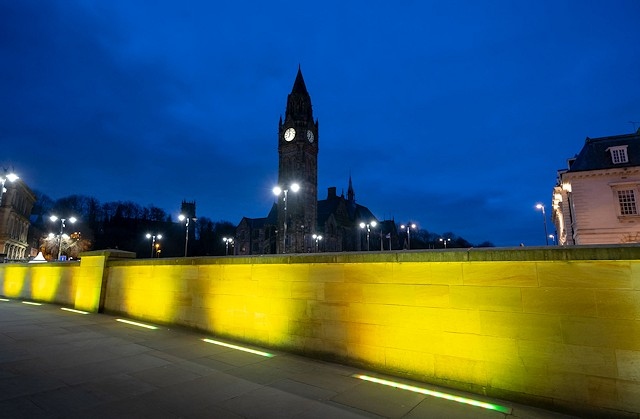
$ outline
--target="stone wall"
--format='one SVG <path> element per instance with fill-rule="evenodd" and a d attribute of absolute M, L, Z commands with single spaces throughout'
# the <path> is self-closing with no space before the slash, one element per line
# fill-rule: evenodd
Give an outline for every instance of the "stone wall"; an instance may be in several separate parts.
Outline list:
<path fill-rule="evenodd" d="M 98 259 L 83 257 L 81 266 L 54 264 L 42 266 L 0 266 L 0 292 L 6 296 L 75 305 L 82 294 L 85 307 L 92 306 L 85 301 L 100 301 L 102 310 L 152 322 L 183 325 L 241 341 L 362 366 L 392 374 L 581 414 L 639 416 L 640 404 L 640 246 L 615 246 L 609 247 L 485 249 L 437 251 L 386 252 L 250 257 L 165 259 L 107 261 L 105 270 L 92 273 L 100 280 L 87 282 L 91 271 L 82 268 L 85 262 L 95 265 Z M 36 293 L 34 278 L 46 273 L 51 282 L 58 276 L 62 289 L 76 288 L 59 294 Z M 14 290 L 17 276 L 31 277 L 18 295 Z M 97 297 L 85 299 L 90 292 L 103 294 Z"/>

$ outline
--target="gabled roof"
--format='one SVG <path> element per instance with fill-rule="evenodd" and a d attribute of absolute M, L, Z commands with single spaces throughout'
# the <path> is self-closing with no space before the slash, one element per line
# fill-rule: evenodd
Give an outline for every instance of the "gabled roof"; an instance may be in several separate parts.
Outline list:
<path fill-rule="evenodd" d="M 596 138 L 587 138 L 582 149 L 570 166 L 568 172 L 573 172 L 597 170 L 615 168 L 640 166 L 640 130 L 634 134 L 630 134 L 613 136 Z M 627 146 L 627 150 L 628 162 L 613 164 L 609 147 Z"/>
<path fill-rule="evenodd" d="M 356 204 L 353 221 L 357 223 L 364 222 L 366 223 L 374 220 L 377 222 L 378 220 L 368 208 L 362 205 Z"/>
<path fill-rule="evenodd" d="M 264 227 L 266 221 L 266 217 L 258 218 L 253 218 L 243 217 L 240 222 L 239 226 L 245 223 L 252 229 L 259 229 Z"/>
<path fill-rule="evenodd" d="M 323 200 L 319 200 L 317 207 L 317 222 L 319 227 L 323 227 L 330 216 L 333 215 L 338 225 L 350 227 L 361 222 L 368 222 L 377 219 L 369 209 L 362 205 L 355 203 L 352 207 L 349 201 L 342 196 L 333 196 Z"/>
<path fill-rule="evenodd" d="M 274 203 L 267 217 L 255 218 L 243 217 L 240 222 L 239 225 L 246 222 L 250 228 L 255 229 L 259 229 L 264 228 L 265 225 L 277 225 L 277 205 L 278 204 Z"/>

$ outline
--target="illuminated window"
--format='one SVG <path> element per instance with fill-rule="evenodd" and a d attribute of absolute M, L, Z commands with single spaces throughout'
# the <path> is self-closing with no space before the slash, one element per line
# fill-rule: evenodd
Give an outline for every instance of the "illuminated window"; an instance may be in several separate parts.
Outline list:
<path fill-rule="evenodd" d="M 617 192 L 621 215 L 638 215 L 634 190 L 618 190 Z"/>
<path fill-rule="evenodd" d="M 610 151 L 613 164 L 617 164 L 626 163 L 628 162 L 627 147 L 627 145 L 623 145 L 625 146 L 621 146 L 611 147 L 606 150 Z"/>

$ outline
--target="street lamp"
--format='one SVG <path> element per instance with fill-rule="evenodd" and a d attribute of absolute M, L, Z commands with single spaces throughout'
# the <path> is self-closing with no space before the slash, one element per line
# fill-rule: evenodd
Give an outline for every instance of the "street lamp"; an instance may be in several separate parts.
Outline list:
<path fill-rule="evenodd" d="M 10 182 L 14 182 L 19 178 L 16 174 L 11 172 L 11 173 L 6 174 L 6 176 L 0 176 L 1 187 L 0 190 L 0 204 L 1 206 L 3 196 L 6 191 L 5 186 L 6 181 L 9 180 Z"/>
<path fill-rule="evenodd" d="M 316 254 L 319 250 L 319 241 L 323 239 L 322 235 L 313 234 L 312 237 L 315 240 Z"/>
<path fill-rule="evenodd" d="M 414 223 L 413 223 L 405 225 L 403 223 L 400 227 L 401 229 L 405 229 L 406 227 L 407 237 L 407 249 L 410 250 L 410 229 L 416 229 L 416 224 Z"/>
<path fill-rule="evenodd" d="M 279 186 L 275 186 L 272 191 L 273 191 L 274 195 L 278 196 L 282 193 L 284 193 L 284 218 L 283 239 L 283 253 L 286 253 L 287 229 L 287 200 L 289 188 L 294 193 L 299 191 L 300 187 L 298 183 L 292 183 L 287 189 L 283 189 Z"/>
<path fill-rule="evenodd" d="M 155 234 L 147 233 L 146 236 L 147 239 L 152 239 L 151 246 L 151 252 L 150 257 L 153 258 L 154 256 L 154 252 L 156 249 L 156 240 L 158 240 L 162 239 L 162 234 Z"/>
<path fill-rule="evenodd" d="M 447 243 L 450 242 L 451 242 L 451 238 L 440 238 L 439 241 L 442 242 L 443 242 L 445 250 L 447 247 Z"/>
<path fill-rule="evenodd" d="M 366 223 L 362 222 L 359 225 L 361 229 L 367 228 L 367 251 L 371 250 L 370 249 L 370 231 L 372 227 L 376 227 L 377 226 L 377 222 L 373 219 L 370 223 Z"/>
<path fill-rule="evenodd" d="M 178 217 L 180 221 L 185 221 L 186 230 L 185 241 L 185 250 L 184 254 L 186 258 L 187 256 L 188 247 L 189 231 L 189 226 L 190 220 L 196 221 L 197 220 L 194 216 L 193 218 L 180 214 Z"/>
<path fill-rule="evenodd" d="M 55 215 L 51 215 L 50 217 L 50 221 L 55 222 L 59 219 L 61 221 L 60 226 L 60 232 L 58 242 L 59 240 L 59 246 L 57 260 L 60 260 L 61 256 L 62 240 L 63 235 L 63 231 L 66 225 L 65 224 L 66 218 L 60 218 L 60 219 L 56 216 Z M 73 216 L 69 218 L 68 217 L 68 221 L 72 223 L 74 223 L 78 220 Z"/>
<path fill-rule="evenodd" d="M 233 246 L 234 240 L 233 238 L 223 237 L 223 242 L 225 243 L 226 249 L 226 256 L 228 256 L 229 244 L 232 244 Z"/>
<path fill-rule="evenodd" d="M 549 234 L 548 237 L 553 241 L 551 242 L 555 245 L 557 244 L 556 240 L 556 236 L 553 234 Z"/>
<path fill-rule="evenodd" d="M 550 244 L 549 243 L 548 240 L 549 236 L 547 230 L 547 224 L 546 219 L 545 206 L 542 204 L 538 203 L 536 206 L 536 209 L 540 209 L 542 213 L 544 226 L 545 236 L 546 245 Z"/>

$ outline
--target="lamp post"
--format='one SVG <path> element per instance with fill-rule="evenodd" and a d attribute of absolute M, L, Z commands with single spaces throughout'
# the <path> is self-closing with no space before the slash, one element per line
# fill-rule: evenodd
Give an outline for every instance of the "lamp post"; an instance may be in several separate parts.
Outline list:
<path fill-rule="evenodd" d="M 293 183 L 286 189 L 284 189 L 279 186 L 275 186 L 272 191 L 273 191 L 274 195 L 279 196 L 282 192 L 284 195 L 284 215 L 283 238 L 283 252 L 281 253 L 286 253 L 287 231 L 287 223 L 288 225 L 287 216 L 287 203 L 288 191 L 290 190 L 295 193 L 299 191 L 300 187 L 298 183 Z"/>
<path fill-rule="evenodd" d="M 547 225 L 546 218 L 545 207 L 543 204 L 539 203 L 536 205 L 536 209 L 540 209 L 542 213 L 543 219 L 544 228 L 545 236 L 545 240 L 547 246 L 549 244 L 548 240 L 549 236 L 547 230 Z"/>
<path fill-rule="evenodd" d="M 185 247 L 184 256 L 187 257 L 188 249 L 189 229 L 190 220 L 196 221 L 197 219 L 194 217 L 189 217 L 182 214 L 181 213 L 178 217 L 180 221 L 185 221 L 186 232 L 185 237 Z"/>
<path fill-rule="evenodd" d="M 552 240 L 552 244 L 555 245 L 557 244 L 556 237 L 554 234 L 549 234 L 548 237 Z"/>
<path fill-rule="evenodd" d="M 9 180 L 10 182 L 14 182 L 19 178 L 16 174 L 11 172 L 11 173 L 6 174 L 6 176 L 0 176 L 1 187 L 0 190 L 0 206 L 2 203 L 2 198 L 5 192 L 6 192 L 5 185 L 6 181 Z"/>
<path fill-rule="evenodd" d="M 451 239 L 449 238 L 440 238 L 439 241 L 444 243 L 443 244 L 445 249 L 447 248 L 447 243 L 451 241 Z"/>
<path fill-rule="evenodd" d="M 151 252 L 150 257 L 153 258 L 154 256 L 154 252 L 156 248 L 156 240 L 158 240 L 162 239 L 162 234 L 155 234 L 147 233 L 146 236 L 147 239 L 151 239 L 152 240 L 151 245 Z"/>
<path fill-rule="evenodd" d="M 376 227 L 378 223 L 374 220 L 370 221 L 372 222 L 366 223 L 362 222 L 359 224 L 361 229 L 367 228 L 367 237 L 366 235 L 367 241 L 367 251 L 371 250 L 370 249 L 370 233 L 371 227 Z"/>
<path fill-rule="evenodd" d="M 232 244 L 233 246 L 234 240 L 233 238 L 223 237 L 223 242 L 225 243 L 226 249 L 226 256 L 228 256 L 229 244 Z"/>
<path fill-rule="evenodd" d="M 315 240 L 316 254 L 319 250 L 319 241 L 323 239 L 322 235 L 313 234 L 312 237 Z"/>
<path fill-rule="evenodd" d="M 50 217 L 50 221 L 55 222 L 60 219 L 60 230 L 58 242 L 59 246 L 57 260 L 60 260 L 61 256 L 62 242 L 63 235 L 63 231 L 66 225 L 65 224 L 66 218 L 59 218 L 55 215 L 51 215 Z M 78 220 L 73 216 L 68 218 L 68 222 L 74 223 Z"/>
<path fill-rule="evenodd" d="M 400 227 L 401 229 L 405 229 L 406 227 L 407 237 L 407 250 L 410 250 L 410 229 L 416 229 L 416 224 L 414 223 L 413 223 L 405 225 L 403 223 Z"/>

